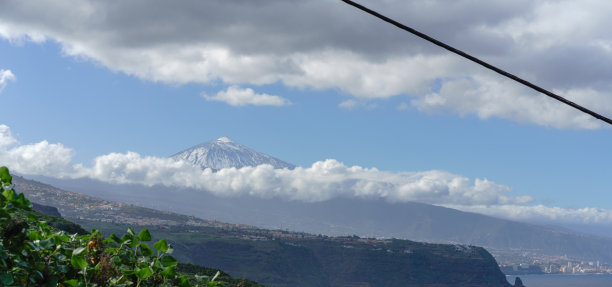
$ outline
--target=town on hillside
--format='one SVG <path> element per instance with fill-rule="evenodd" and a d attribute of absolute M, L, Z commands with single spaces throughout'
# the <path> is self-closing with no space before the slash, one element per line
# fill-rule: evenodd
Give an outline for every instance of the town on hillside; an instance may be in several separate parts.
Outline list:
<path fill-rule="evenodd" d="M 315 239 L 335 242 L 341 244 L 345 248 L 369 248 L 375 250 L 385 250 L 391 253 L 395 251 L 386 247 L 392 240 L 388 238 L 362 238 L 355 236 L 330 237 L 326 236 L 278 229 L 274 230 L 264 229 L 248 225 L 227 223 L 141 207 L 130 204 L 107 200 L 87 195 L 62 190 L 46 184 L 24 179 L 20 177 L 15 177 L 15 188 L 24 194 L 34 202 L 44 205 L 55 206 L 64 218 L 98 222 L 102 222 L 136 226 L 155 226 L 163 229 L 199 232 L 205 229 L 208 233 L 213 233 L 223 238 L 239 238 L 245 240 L 261 241 L 276 240 L 287 240 L 287 244 L 294 244 L 290 240 L 300 240 Z M 552 256 L 518 250 L 511 252 L 501 250 L 489 249 L 504 273 L 516 275 L 525 274 L 540 274 L 544 273 L 555 274 L 612 273 L 612 264 L 586 258 L 573 258 L 566 256 Z M 467 248 L 463 245 L 456 244 L 457 248 Z M 401 252 L 410 253 L 412 250 L 402 250 Z"/>

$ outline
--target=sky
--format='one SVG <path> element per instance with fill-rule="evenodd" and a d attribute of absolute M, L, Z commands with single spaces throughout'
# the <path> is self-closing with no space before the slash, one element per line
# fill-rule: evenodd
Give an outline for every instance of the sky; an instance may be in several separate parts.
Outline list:
<path fill-rule="evenodd" d="M 572 223 L 612 226 L 612 200 L 609 196 L 611 127 L 398 29 L 337 0 L 183 1 L 69 1 L 1 1 L 0 6 L 0 99 L 3 109 L 0 119 L 0 162 L 19 174 L 74 178 L 87 177 L 110 182 L 193 187 L 224 196 L 247 194 L 291 200 L 319 201 L 341 196 L 423 202 L 513 219 L 557 224 Z M 438 1 L 360 0 L 362 4 L 611 118 L 612 113 L 612 19 L 612 1 Z M 301 167 L 289 172 L 264 166 L 214 173 L 194 169 L 186 163 L 169 161 L 167 157 L 185 148 L 223 136 Z"/>

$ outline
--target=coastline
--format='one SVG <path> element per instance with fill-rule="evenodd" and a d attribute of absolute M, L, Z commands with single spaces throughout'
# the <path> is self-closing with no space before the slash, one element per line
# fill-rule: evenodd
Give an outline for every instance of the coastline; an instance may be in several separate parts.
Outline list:
<path fill-rule="evenodd" d="M 586 274 L 542 274 L 516 275 L 506 275 L 507 281 L 510 282 L 514 282 L 515 277 L 520 277 L 525 287 L 573 287 L 578 286 L 601 287 L 607 287 L 612 286 L 612 274 L 606 273 L 590 273 Z"/>

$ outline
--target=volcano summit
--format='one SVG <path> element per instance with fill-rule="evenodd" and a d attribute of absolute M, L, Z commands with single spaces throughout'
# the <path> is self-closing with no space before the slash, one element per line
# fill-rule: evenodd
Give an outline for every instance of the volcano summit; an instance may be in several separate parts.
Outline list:
<path fill-rule="evenodd" d="M 171 156 L 171 158 L 179 160 L 184 160 L 202 168 L 202 169 L 209 168 L 216 170 L 233 167 L 240 168 L 247 166 L 256 166 L 264 164 L 268 164 L 277 169 L 287 168 L 292 169 L 296 167 L 294 165 L 283 161 L 266 154 L 258 152 L 250 148 L 233 141 L 229 138 L 224 136 L 218 139 L 202 143 L 187 149 Z"/>

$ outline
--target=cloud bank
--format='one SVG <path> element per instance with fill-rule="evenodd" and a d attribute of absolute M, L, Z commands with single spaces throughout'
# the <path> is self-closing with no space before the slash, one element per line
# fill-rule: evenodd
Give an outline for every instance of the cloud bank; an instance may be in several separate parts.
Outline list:
<path fill-rule="evenodd" d="M 0 37 L 13 42 L 57 42 L 65 55 L 92 60 L 110 69 L 151 81 L 177 84 L 192 83 L 223 83 L 229 85 L 260 85 L 278 83 L 291 87 L 319 90 L 336 90 L 360 100 L 380 100 L 392 97 L 409 97 L 409 102 L 423 112 L 441 112 L 485 118 L 496 117 L 518 122 L 563 128 L 595 129 L 602 126 L 599 122 L 525 89 L 460 58 L 377 20 L 339 1 L 324 0 L 200 1 L 122 1 L 118 2 L 72 0 L 64 2 L 44 1 L 35 4 L 24 1 L 3 1 L 0 5 Z M 609 80 L 612 73 L 612 23 L 612 3 L 597 0 L 489 1 L 384 1 L 362 0 L 361 3 L 466 51 L 605 114 L 612 114 L 612 84 Z M 261 102 L 262 94 L 246 93 L 238 98 L 223 94 L 210 97 L 237 105 L 246 105 Z"/>
<path fill-rule="evenodd" d="M 203 170 L 186 162 L 172 159 L 143 156 L 134 152 L 108 154 L 96 157 L 90 167 L 72 163 L 72 150 L 60 144 L 50 144 L 46 141 L 33 144 L 20 145 L 6 125 L 0 125 L 0 161 L 18 173 L 41 175 L 53 177 L 87 177 L 107 182 L 123 184 L 132 183 L 150 186 L 159 185 L 193 188 L 214 193 L 220 196 L 233 196 L 248 195 L 265 198 L 279 198 L 312 202 L 323 201 L 342 196 L 365 198 L 382 198 L 395 202 L 417 201 L 435 204 L 439 203 L 464 205 L 479 204 L 489 205 L 506 204 L 520 204 L 530 202 L 530 197 L 511 197 L 511 188 L 483 179 L 471 180 L 465 177 L 438 170 L 419 172 L 390 172 L 356 166 L 349 167 L 333 159 L 315 162 L 311 167 L 298 167 L 292 170 L 286 169 L 275 169 L 269 165 L 262 165 L 254 167 L 228 168 L 214 172 L 209 169 Z"/>
<path fill-rule="evenodd" d="M 506 204 L 494 206 L 476 205 L 466 206 L 462 206 L 442 204 L 442 206 L 459 209 L 465 211 L 479 213 L 497 217 L 507 218 L 514 220 L 550 224 L 557 224 L 561 223 L 566 224 L 582 225 L 586 224 L 603 225 L 608 227 L 612 221 L 612 210 L 584 207 L 586 208 L 579 208 L 569 209 L 557 207 L 552 207 L 541 205 L 527 205 Z"/>
<path fill-rule="evenodd" d="M 0 124 L 0 163 L 21 174 L 38 175 L 61 178 L 75 178 L 86 177 L 106 182 L 122 184 L 161 185 L 172 187 L 192 188 L 222 196 L 241 196 L 246 195 L 263 198 L 277 198 L 310 202 L 323 201 L 339 197 L 370 199 L 384 199 L 390 202 L 405 202 L 414 201 L 438 205 L 510 219 L 553 223 L 612 224 L 612 211 L 592 208 L 572 209 L 534 205 L 531 196 L 514 196 L 510 187 L 492 182 L 486 179 L 473 179 L 439 170 L 415 172 L 391 172 L 357 166 L 347 166 L 333 158 L 315 162 L 309 167 L 298 167 L 294 169 L 275 169 L 269 165 L 261 165 L 256 167 L 228 168 L 213 172 L 209 169 L 203 170 L 188 163 L 167 158 L 144 156 L 134 152 L 106 154 L 95 158 L 90 167 L 72 163 L 73 151 L 60 144 L 51 144 L 46 141 L 32 144 L 21 145 L 13 136 L 9 127 Z"/>

